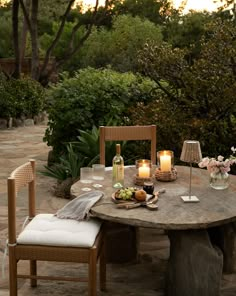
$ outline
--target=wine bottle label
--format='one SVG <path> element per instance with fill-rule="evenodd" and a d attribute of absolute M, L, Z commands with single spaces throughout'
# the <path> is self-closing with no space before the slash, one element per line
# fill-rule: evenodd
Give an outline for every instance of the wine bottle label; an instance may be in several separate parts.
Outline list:
<path fill-rule="evenodd" d="M 116 180 L 122 180 L 124 177 L 124 169 L 122 168 L 125 168 L 121 165 L 114 165 L 113 170 L 113 175 Z"/>
<path fill-rule="evenodd" d="M 117 169 L 116 173 L 118 181 L 119 180 L 123 180 L 124 178 L 124 169 L 122 168 L 125 168 L 121 165 L 117 165 L 117 166 L 116 170 Z"/>
<path fill-rule="evenodd" d="M 124 183 L 124 166 L 122 165 L 117 165 L 116 163 L 113 167 L 113 187 L 118 188 L 119 188 L 123 187 Z"/>

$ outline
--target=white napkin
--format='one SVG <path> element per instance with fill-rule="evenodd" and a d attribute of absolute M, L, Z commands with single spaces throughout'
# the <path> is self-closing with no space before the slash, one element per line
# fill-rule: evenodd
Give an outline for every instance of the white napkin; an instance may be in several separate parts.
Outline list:
<path fill-rule="evenodd" d="M 80 221 L 81 220 L 87 220 L 89 217 L 89 212 L 92 206 L 102 198 L 103 194 L 103 192 L 99 191 L 92 191 L 83 194 L 77 197 L 65 205 L 63 208 L 59 209 L 55 215 L 59 218 L 64 219 L 72 219 Z"/>

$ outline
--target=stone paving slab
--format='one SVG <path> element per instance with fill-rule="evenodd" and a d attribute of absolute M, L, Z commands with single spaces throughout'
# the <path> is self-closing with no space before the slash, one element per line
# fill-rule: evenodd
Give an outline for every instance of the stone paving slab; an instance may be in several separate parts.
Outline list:
<path fill-rule="evenodd" d="M 140 264 L 107 264 L 107 292 L 98 292 L 98 296 L 164 296 L 165 276 L 169 254 L 169 241 L 164 232 L 150 229 L 140 229 Z M 42 170 L 47 160 L 47 155 L 50 148 L 43 141 L 46 125 L 37 125 L 37 126 L 23 127 L 5 130 L 0 130 L 0 262 L 2 262 L 5 243 L 7 236 L 7 177 L 13 169 L 22 164 L 31 158 L 37 159 L 37 169 Z M 28 280 L 19 280 L 19 285 L 18 296 L 67 296 L 78 295 L 83 296 L 87 295 L 87 284 L 62 282 L 40 281 L 37 288 L 31 288 Z M 38 174 L 37 181 L 37 212 L 44 211 L 54 213 L 65 204 L 68 200 L 57 198 L 51 195 L 50 188 L 55 184 L 54 180 Z M 84 275 L 87 270 L 85 266 L 80 267 L 76 264 L 52 263 L 40 262 L 39 267 L 39 271 L 43 274 L 50 273 L 59 275 L 62 271 L 77 276 L 80 271 Z M 236 273 L 232 274 L 224 274 L 222 278 L 222 296 L 236 296 Z M 18 229 L 20 229 L 26 215 L 26 203 L 24 194 L 20 194 L 18 200 L 17 208 L 18 216 Z M 9 296 L 8 267 L 8 262 L 6 259 L 5 264 L 6 277 L 3 280 L 1 271 L 0 284 L 0 296 Z M 28 268 L 28 264 L 21 262 L 19 268 L 23 271 Z"/>

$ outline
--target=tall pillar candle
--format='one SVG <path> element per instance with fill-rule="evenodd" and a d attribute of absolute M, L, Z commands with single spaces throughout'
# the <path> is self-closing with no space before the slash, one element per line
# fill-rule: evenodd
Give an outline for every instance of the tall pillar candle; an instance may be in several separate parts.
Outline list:
<path fill-rule="evenodd" d="M 165 155 L 161 155 L 160 158 L 160 167 L 161 171 L 171 171 L 171 155 L 163 154 Z"/>
<path fill-rule="evenodd" d="M 149 178 L 150 176 L 150 168 L 144 164 L 143 165 L 139 167 L 138 172 L 139 177 L 142 178 Z"/>

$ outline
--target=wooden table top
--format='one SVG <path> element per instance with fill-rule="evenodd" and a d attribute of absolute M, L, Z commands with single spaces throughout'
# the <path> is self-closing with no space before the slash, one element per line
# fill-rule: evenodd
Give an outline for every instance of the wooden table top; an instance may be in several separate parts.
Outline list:
<path fill-rule="evenodd" d="M 168 230 L 204 229 L 209 227 L 216 226 L 231 222 L 236 220 L 236 176 L 230 175 L 230 184 L 229 188 L 222 190 L 215 190 L 209 186 L 209 174 L 206 170 L 195 168 L 192 169 L 192 195 L 196 195 L 201 202 L 195 203 L 184 203 L 180 197 L 182 195 L 188 195 L 189 191 L 189 178 L 190 168 L 186 166 L 176 166 L 178 174 L 177 179 L 172 182 L 166 182 L 154 181 L 155 191 L 165 187 L 166 192 L 160 195 L 158 203 L 159 209 L 156 211 L 151 211 L 144 207 L 137 208 L 128 210 L 124 209 L 118 209 L 115 203 L 112 202 L 111 195 L 115 190 L 111 187 L 112 172 L 107 170 L 105 180 L 97 182 L 103 185 L 101 189 L 104 193 L 104 197 L 91 209 L 91 213 L 95 216 L 105 220 L 142 227 L 159 228 Z M 133 183 L 133 177 L 136 172 L 135 168 L 125 167 L 125 186 L 135 186 Z M 82 184 L 79 180 L 71 188 L 71 193 L 72 197 L 76 197 L 83 193 L 81 187 L 88 187 L 87 184 Z"/>

